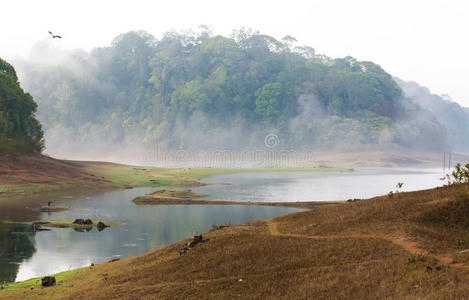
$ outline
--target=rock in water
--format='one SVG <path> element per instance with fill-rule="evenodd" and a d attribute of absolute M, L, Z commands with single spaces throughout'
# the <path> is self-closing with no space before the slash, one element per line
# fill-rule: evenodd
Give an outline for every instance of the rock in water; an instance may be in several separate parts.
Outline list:
<path fill-rule="evenodd" d="M 35 232 L 42 231 L 50 231 L 50 229 L 41 228 L 43 227 L 38 223 L 33 223 L 32 225 L 33 229 Z"/>
<path fill-rule="evenodd" d="M 86 219 L 84 222 L 85 225 L 89 225 L 93 224 L 92 220 L 90 219 Z"/>
<path fill-rule="evenodd" d="M 52 286 L 56 284 L 56 280 L 55 277 L 47 276 L 43 278 L 42 279 L 42 285 L 43 287 Z"/>
<path fill-rule="evenodd" d="M 109 226 L 104 224 L 103 222 L 99 221 L 96 226 L 97 226 L 98 231 L 102 231 L 103 230 L 107 227 L 109 227 Z"/>

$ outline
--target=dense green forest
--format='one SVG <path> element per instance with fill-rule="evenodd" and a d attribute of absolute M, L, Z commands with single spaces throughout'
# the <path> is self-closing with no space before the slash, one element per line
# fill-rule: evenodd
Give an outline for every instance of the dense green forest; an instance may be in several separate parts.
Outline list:
<path fill-rule="evenodd" d="M 23 153 L 40 152 L 43 148 L 43 134 L 40 123 L 36 120 L 35 115 L 37 105 L 30 94 L 24 92 L 22 88 L 20 87 L 15 69 L 8 63 L 0 58 L 0 153 Z"/>
<path fill-rule="evenodd" d="M 234 32 L 230 37 L 214 36 L 208 31 L 182 33 L 168 32 L 160 40 L 145 32 L 130 32 L 117 36 L 109 47 L 96 48 L 89 52 L 82 50 L 60 51 L 45 43 L 37 45 L 30 59 L 17 62 L 23 84 L 40 104 L 38 116 L 45 128 L 48 151 L 52 153 L 112 151 L 157 145 L 163 149 L 243 149 L 247 147 L 263 145 L 266 134 L 273 133 L 280 137 L 280 147 L 294 149 L 347 149 L 371 146 L 390 147 L 394 145 L 427 150 L 438 150 L 447 146 L 447 131 L 432 112 L 406 97 L 391 75 L 373 62 L 357 60 L 351 57 L 335 59 L 315 53 L 313 47 L 297 46 L 294 38 L 287 36 L 280 41 L 266 35 L 242 29 Z"/>

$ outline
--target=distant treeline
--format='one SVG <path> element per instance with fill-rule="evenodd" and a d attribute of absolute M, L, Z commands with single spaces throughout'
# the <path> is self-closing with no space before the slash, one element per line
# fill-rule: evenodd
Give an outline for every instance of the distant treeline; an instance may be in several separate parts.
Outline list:
<path fill-rule="evenodd" d="M 16 73 L 12 66 L 4 60 L 0 59 L 0 154 L 41 152 L 44 146 L 43 133 L 40 123 L 36 120 L 35 115 L 37 105 L 30 94 L 24 92 L 22 88 L 20 87 Z"/>
<path fill-rule="evenodd" d="M 155 144 L 168 149 L 232 149 L 263 144 L 265 135 L 270 132 L 278 135 L 282 146 L 301 149 L 309 147 L 329 149 L 333 147 L 346 149 L 371 145 L 389 146 L 394 145 L 420 149 L 437 150 L 447 146 L 447 130 L 430 111 L 408 98 L 393 78 L 377 64 L 348 57 L 336 59 L 317 54 L 312 47 L 296 46 L 296 40 L 289 36 L 279 41 L 269 36 L 243 29 L 233 33 L 231 37 L 213 36 L 208 30 L 197 33 L 167 33 L 159 40 L 145 32 L 129 32 L 116 37 L 110 47 L 96 48 L 89 53 L 82 50 L 66 52 L 56 50 L 45 44 L 36 46 L 33 59 L 18 62 L 26 88 L 40 104 L 38 115 L 45 128 L 49 150 L 60 149 L 104 150 Z M 55 60 L 46 63 L 52 56 Z"/>
<path fill-rule="evenodd" d="M 435 116 L 439 123 L 445 127 L 447 131 L 447 142 L 449 147 L 458 150 L 468 151 L 469 147 L 469 108 L 462 107 L 446 95 L 441 96 L 430 93 L 429 89 L 421 86 L 414 82 L 406 82 L 396 78 L 394 78 L 409 99 L 423 108 L 431 112 Z"/>

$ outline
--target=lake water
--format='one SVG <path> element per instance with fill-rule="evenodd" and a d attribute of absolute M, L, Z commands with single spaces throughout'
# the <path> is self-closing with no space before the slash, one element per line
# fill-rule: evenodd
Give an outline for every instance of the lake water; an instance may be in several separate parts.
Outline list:
<path fill-rule="evenodd" d="M 31 226 L 23 225 L 0 224 L 0 282 L 19 281 L 102 262 L 115 258 L 134 256 L 191 236 L 199 232 L 208 231 L 213 224 L 233 224 L 262 219 L 269 219 L 276 216 L 301 210 L 290 208 L 250 206 L 212 206 L 208 205 L 194 206 L 185 205 L 171 206 L 137 206 L 131 200 L 136 197 L 154 191 L 154 188 L 137 188 L 130 190 L 117 190 L 89 195 L 49 195 L 36 199 L 30 197 L 0 202 L 0 220 L 21 220 L 25 221 L 38 220 L 85 218 L 100 219 L 124 222 L 125 226 L 108 228 L 101 232 L 94 229 L 89 232 L 78 232 L 72 229 L 54 229 L 50 231 L 33 232 Z M 203 181 L 218 183 L 229 183 L 229 185 L 215 185 L 193 188 L 193 191 L 211 194 L 207 199 L 242 201 L 263 201 L 267 202 L 288 201 L 312 201 L 343 200 L 351 198 L 365 198 L 384 194 L 395 189 L 396 182 L 404 182 L 403 190 L 416 190 L 441 185 L 442 170 L 426 169 L 365 168 L 346 173 L 321 173 L 299 172 L 261 173 L 246 173 L 216 176 Z M 68 211 L 53 213 L 39 213 L 36 208 L 47 203 L 51 201 L 58 205 L 70 207 Z"/>
<path fill-rule="evenodd" d="M 412 191 L 430 188 L 442 185 L 440 178 L 444 175 L 442 169 L 426 168 L 358 168 L 351 172 L 333 172 L 329 173 L 311 172 L 246 173 L 216 176 L 201 181 L 215 183 L 230 183 L 223 186 L 212 185 L 192 189 L 197 192 L 211 195 L 206 199 L 219 200 L 277 202 L 312 201 L 323 201 L 346 200 L 352 198 L 368 198 L 385 194 L 392 190 L 396 190 L 397 182 L 405 183 L 400 191 Z"/>

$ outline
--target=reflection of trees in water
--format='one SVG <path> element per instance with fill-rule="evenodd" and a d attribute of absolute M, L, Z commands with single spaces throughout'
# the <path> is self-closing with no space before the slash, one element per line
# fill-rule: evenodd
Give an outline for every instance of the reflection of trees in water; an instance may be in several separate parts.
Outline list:
<path fill-rule="evenodd" d="M 15 280 L 19 269 L 19 264 L 25 259 L 31 258 L 36 250 L 34 243 L 34 233 L 30 226 L 17 224 L 0 224 L 0 283 L 5 282 L 11 282 Z"/>

